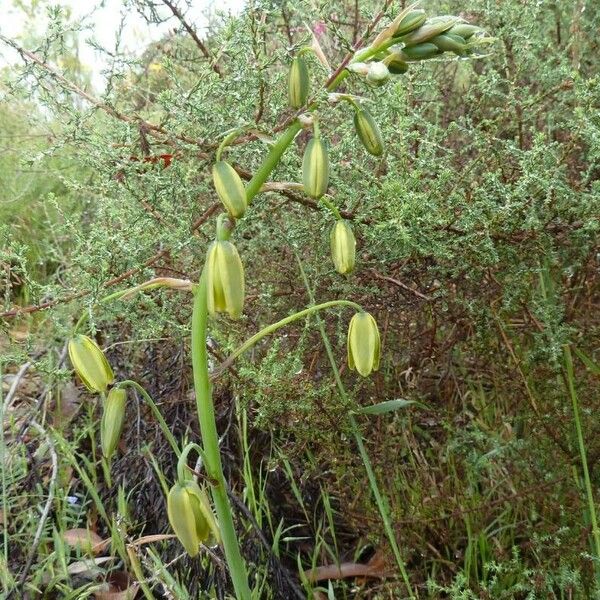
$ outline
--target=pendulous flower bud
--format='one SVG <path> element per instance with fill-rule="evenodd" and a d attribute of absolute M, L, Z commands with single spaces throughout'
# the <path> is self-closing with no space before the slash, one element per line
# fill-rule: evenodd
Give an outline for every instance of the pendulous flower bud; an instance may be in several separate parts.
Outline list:
<path fill-rule="evenodd" d="M 185 482 L 178 482 L 171 489 L 167 498 L 167 507 L 168 519 L 175 534 L 189 555 L 194 558 L 198 553 L 200 544 L 208 539 L 213 532 L 210 521 L 214 521 L 213 515 L 201 490 L 193 480 Z"/>
<path fill-rule="evenodd" d="M 367 82 L 372 85 L 379 86 L 384 84 L 389 78 L 390 72 L 387 66 L 382 62 L 372 62 L 368 64 L 368 70 L 366 78 Z"/>
<path fill-rule="evenodd" d="M 405 35 L 418 28 L 426 21 L 426 12 L 422 9 L 417 9 L 411 11 L 402 19 L 392 37 L 397 37 Z"/>
<path fill-rule="evenodd" d="M 126 389 L 115 387 L 109 391 L 105 401 L 100 431 L 102 452 L 107 459 L 110 459 L 117 447 L 121 434 L 124 422 L 127 394 Z"/>
<path fill-rule="evenodd" d="M 330 234 L 331 255 L 336 269 L 340 274 L 347 274 L 353 271 L 355 265 L 356 241 L 350 224 L 344 220 L 338 220 L 333 227 Z"/>
<path fill-rule="evenodd" d="M 290 69 L 288 81 L 288 93 L 289 103 L 292 108 L 298 109 L 305 105 L 308 97 L 310 85 L 309 74 L 305 59 L 300 55 L 296 55 L 293 60 Z"/>
<path fill-rule="evenodd" d="M 247 202 L 245 189 L 242 181 L 238 174 L 232 166 L 225 161 L 217 161 L 213 166 L 212 172 L 214 185 L 218 195 L 230 216 L 236 219 L 243 217 L 247 207 Z"/>
<path fill-rule="evenodd" d="M 349 368 L 358 372 L 361 376 L 366 377 L 373 371 L 378 370 L 380 357 L 380 336 L 375 319 L 368 312 L 359 312 L 354 315 L 349 323 L 347 346 Z"/>
<path fill-rule="evenodd" d="M 327 191 L 329 183 L 329 160 L 327 150 L 323 141 L 318 137 L 313 137 L 308 143 L 304 152 L 302 168 L 303 176 L 303 185 L 305 193 L 311 197 L 317 199 L 324 195 Z"/>
<path fill-rule="evenodd" d="M 383 154 L 384 146 L 382 137 L 378 126 L 371 114 L 364 107 L 360 107 L 356 109 L 354 117 L 354 125 L 359 138 L 368 152 L 375 156 L 380 156 Z"/>
<path fill-rule="evenodd" d="M 68 351 L 71 362 L 77 374 L 86 387 L 90 390 L 101 393 L 105 393 L 108 387 L 114 380 L 114 374 L 104 354 L 94 340 L 82 334 L 78 334 L 71 339 L 68 344 Z"/>
<path fill-rule="evenodd" d="M 233 319 L 238 317 L 242 314 L 245 293 L 244 282 L 244 272 L 242 263 L 236 248 L 232 242 L 222 240 L 213 242 L 209 247 L 206 260 L 207 294 L 207 302 L 209 313 L 213 315 L 218 312 L 227 312 Z"/>

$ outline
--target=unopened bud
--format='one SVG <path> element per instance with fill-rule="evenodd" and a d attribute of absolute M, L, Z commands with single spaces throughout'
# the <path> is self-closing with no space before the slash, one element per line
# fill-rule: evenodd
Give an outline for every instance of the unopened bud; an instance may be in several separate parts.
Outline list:
<path fill-rule="evenodd" d="M 465 40 L 460 36 L 449 32 L 447 32 L 432 39 L 430 42 L 437 46 L 439 50 L 443 51 L 452 52 L 460 56 L 464 54 L 467 48 Z"/>
<path fill-rule="evenodd" d="M 242 181 L 239 175 L 231 165 L 225 161 L 217 161 L 213 166 L 212 172 L 214 185 L 218 195 L 229 214 L 236 219 L 243 217 L 247 206 L 246 192 Z"/>
<path fill-rule="evenodd" d="M 305 60 L 303 56 L 297 54 L 293 60 L 290 69 L 288 81 L 288 91 L 289 103 L 292 108 L 298 109 L 305 105 L 308 97 L 310 84 L 308 68 Z"/>
<path fill-rule="evenodd" d="M 123 426 L 125 414 L 127 394 L 126 390 L 118 387 L 113 387 L 109 392 L 104 403 L 103 413 L 100 430 L 102 451 L 104 456 L 108 459 L 110 459 L 117 447 L 121 434 Z"/>
<path fill-rule="evenodd" d="M 361 376 L 366 377 L 373 371 L 379 370 L 380 350 L 381 344 L 379 331 L 375 320 L 368 312 L 359 312 L 354 315 L 349 323 L 347 346 L 349 368 L 358 372 Z"/>
<path fill-rule="evenodd" d="M 397 37 L 405 35 L 421 26 L 426 21 L 426 12 L 421 9 L 417 9 L 411 11 L 402 19 L 392 37 Z"/>
<path fill-rule="evenodd" d="M 367 75 L 367 82 L 373 85 L 378 86 L 382 85 L 389 79 L 390 73 L 387 66 L 382 62 L 373 62 L 369 63 L 369 67 Z"/>
<path fill-rule="evenodd" d="M 402 42 L 404 42 L 405 46 L 412 46 L 426 42 L 450 29 L 456 24 L 458 19 L 455 17 L 443 17 L 438 19 L 429 19 L 420 27 L 402 38 Z"/>
<path fill-rule="evenodd" d="M 331 255 L 336 269 L 340 274 L 347 274 L 353 271 L 355 265 L 356 241 L 350 224 L 344 220 L 338 220 L 333 227 L 330 234 Z"/>
<path fill-rule="evenodd" d="M 360 140 L 369 153 L 375 156 L 380 156 L 383 154 L 384 146 L 382 137 L 378 126 L 371 114 L 365 108 L 361 107 L 355 111 L 354 122 L 355 128 Z"/>
<path fill-rule="evenodd" d="M 233 319 L 238 317 L 242 314 L 245 293 L 243 265 L 236 248 L 233 243 L 223 240 L 212 242 L 207 252 L 206 265 L 207 289 L 207 306 L 211 315 L 220 312 L 227 312 Z"/>
<path fill-rule="evenodd" d="M 77 374 L 86 387 L 90 390 L 101 393 L 105 393 L 108 387 L 114 380 L 114 374 L 104 354 L 94 340 L 82 334 L 78 334 L 69 341 L 68 348 L 69 356 L 72 364 Z"/>
<path fill-rule="evenodd" d="M 402 49 L 402 53 L 407 59 L 411 61 L 424 60 L 440 54 L 443 52 L 434 44 L 428 42 Z"/>
<path fill-rule="evenodd" d="M 304 192 L 309 196 L 317 199 L 324 195 L 327 191 L 329 183 L 329 160 L 327 150 L 323 141 L 318 137 L 313 137 L 308 143 L 304 153 L 302 167 Z"/>

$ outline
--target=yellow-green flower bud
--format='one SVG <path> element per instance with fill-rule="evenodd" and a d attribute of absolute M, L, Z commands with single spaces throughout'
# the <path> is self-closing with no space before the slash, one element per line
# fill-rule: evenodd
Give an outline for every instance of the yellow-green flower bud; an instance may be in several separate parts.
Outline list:
<path fill-rule="evenodd" d="M 213 315 L 218 312 L 226 312 L 234 319 L 241 315 L 243 308 L 245 293 L 243 265 L 236 248 L 232 242 L 222 240 L 211 243 L 207 253 L 206 266 L 207 288 L 207 302 L 209 313 Z"/>
<path fill-rule="evenodd" d="M 308 97 L 310 84 L 309 79 L 309 74 L 307 65 L 303 56 L 297 55 L 293 60 L 290 69 L 288 83 L 288 89 L 289 103 L 292 108 L 298 109 L 305 105 Z"/>
<path fill-rule="evenodd" d="M 377 124 L 371 114 L 365 109 L 361 107 L 356 110 L 354 118 L 354 125 L 359 138 L 368 152 L 375 156 L 380 156 L 383 154 L 384 146 L 381 134 Z"/>
<path fill-rule="evenodd" d="M 204 509 L 200 491 L 197 485 L 192 481 L 177 483 L 171 488 L 167 498 L 167 507 L 168 519 L 175 534 L 189 555 L 194 558 L 198 553 L 200 544 L 207 539 L 211 533 L 208 519 L 204 516 Z"/>
<path fill-rule="evenodd" d="M 378 370 L 380 357 L 380 336 L 375 319 L 367 312 L 355 313 L 349 324 L 347 346 L 349 368 L 358 372 L 361 376 L 366 377 L 373 371 Z"/>
<path fill-rule="evenodd" d="M 212 172 L 214 185 L 218 195 L 229 214 L 236 219 L 243 217 L 247 207 L 247 202 L 245 189 L 242 181 L 239 175 L 231 165 L 225 161 L 218 161 L 214 164 Z"/>
<path fill-rule="evenodd" d="M 423 25 L 402 38 L 402 42 L 404 42 L 405 46 L 412 46 L 426 42 L 450 29 L 456 24 L 458 19 L 455 17 L 441 17 L 439 18 L 430 19 Z"/>
<path fill-rule="evenodd" d="M 329 183 L 329 160 L 327 150 L 323 141 L 318 137 L 314 137 L 308 143 L 304 152 L 302 168 L 303 176 L 303 185 L 305 193 L 310 196 L 317 199 L 324 195 L 327 191 Z"/>
<path fill-rule="evenodd" d="M 426 12 L 422 9 L 417 9 L 411 11 L 402 19 L 392 37 L 397 37 L 405 35 L 421 26 L 426 21 Z"/>
<path fill-rule="evenodd" d="M 347 274 L 353 271 L 355 264 L 355 259 L 356 241 L 350 224 L 344 220 L 338 220 L 333 227 L 330 234 L 331 255 L 336 269 L 340 274 Z"/>
<path fill-rule="evenodd" d="M 104 354 L 94 340 L 82 334 L 78 334 L 71 339 L 68 344 L 68 351 L 71 362 L 77 374 L 86 387 L 90 390 L 101 393 L 105 393 L 108 387 L 114 380 L 114 374 Z"/>
<path fill-rule="evenodd" d="M 115 387 L 110 390 L 105 400 L 100 432 L 101 438 L 101 444 L 103 455 L 108 459 L 110 459 L 117 447 L 121 434 L 124 422 L 127 394 L 126 389 Z"/>

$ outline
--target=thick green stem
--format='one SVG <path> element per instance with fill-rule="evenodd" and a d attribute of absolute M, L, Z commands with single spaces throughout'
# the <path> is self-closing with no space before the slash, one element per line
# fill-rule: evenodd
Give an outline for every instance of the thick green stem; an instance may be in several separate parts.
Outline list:
<path fill-rule="evenodd" d="M 411 598 L 415 598 L 401 554 L 395 536 L 386 504 L 379 489 L 378 483 L 362 438 L 358 424 L 352 413 L 349 413 L 349 420 L 353 435 L 359 451 L 370 485 L 374 497 L 391 547 L 399 570 Z M 316 317 L 319 329 L 328 358 L 330 362 L 337 388 L 344 403 L 348 404 L 349 400 L 345 387 L 341 379 L 329 338 L 319 315 L 317 313 Z M 311 303 L 315 300 L 313 292 L 297 252 L 296 257 Z"/>
<path fill-rule="evenodd" d="M 273 333 L 277 330 L 293 322 L 319 311 L 338 306 L 346 306 L 354 308 L 358 311 L 362 311 L 362 307 L 356 303 L 344 300 L 335 300 L 312 306 L 289 316 L 264 328 L 251 337 L 233 352 L 224 362 L 213 375 L 212 378 L 216 378 L 219 375 L 235 361 L 235 359 L 245 352 L 265 337 Z"/>
<path fill-rule="evenodd" d="M 271 148 L 267 156 L 246 187 L 246 196 L 248 204 L 250 204 L 255 195 L 259 192 L 262 186 L 267 180 L 283 154 L 298 133 L 302 128 L 301 123 L 296 119 L 279 138 Z"/>
<path fill-rule="evenodd" d="M 566 370 L 566 379 L 572 403 L 578 443 L 583 473 L 589 511 L 596 555 L 596 561 L 600 561 L 600 531 L 598 528 L 597 518 L 591 483 L 588 467 L 586 452 L 583 436 L 580 418 L 580 413 L 577 393 L 575 389 L 573 362 L 569 345 L 564 345 L 564 355 Z M 596 563 L 595 568 L 597 577 L 600 577 L 600 564 Z"/>
<path fill-rule="evenodd" d="M 191 340 L 192 348 L 192 360 L 197 409 L 206 464 L 206 470 L 213 484 L 211 488 L 213 501 L 217 515 L 226 558 L 236 595 L 239 600 L 250 600 L 251 596 L 245 564 L 242 558 L 235 529 L 221 462 L 212 393 L 208 369 L 208 358 L 206 344 L 208 315 L 206 273 L 203 269 L 199 284 L 195 290 L 193 307 Z"/>

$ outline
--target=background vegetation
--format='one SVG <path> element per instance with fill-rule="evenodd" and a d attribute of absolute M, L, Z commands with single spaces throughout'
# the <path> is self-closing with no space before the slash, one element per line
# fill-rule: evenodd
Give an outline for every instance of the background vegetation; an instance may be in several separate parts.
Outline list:
<path fill-rule="evenodd" d="M 383 88 L 369 88 L 357 77 L 347 85 L 365 98 L 385 137 L 387 152 L 381 160 L 366 154 L 354 134 L 350 107 L 335 105 L 320 112 L 322 133 L 330 141 L 333 198 L 353 222 L 359 245 L 357 270 L 347 278 L 336 275 L 328 253 L 330 214 L 299 193 L 259 195 L 235 236 L 246 268 L 248 299 L 241 321 L 214 320 L 211 331 L 215 365 L 259 328 L 317 300 L 352 297 L 378 318 L 384 342 L 381 370 L 372 378 L 361 380 L 343 365 L 348 313 L 329 313 L 324 319 L 350 399 L 340 400 L 315 319 L 281 332 L 241 359 L 216 383 L 215 394 L 227 478 L 241 505 L 238 525 L 257 598 L 291 598 L 300 592 L 314 598 L 404 598 L 407 592 L 398 576 L 346 417 L 355 410 L 390 511 L 412 584 L 420 598 L 598 598 L 598 557 L 594 555 L 563 351 L 568 342 L 579 351 L 571 381 L 578 393 L 593 490 L 598 498 L 600 333 L 599 315 L 600 139 L 599 6 L 585 1 L 472 0 L 468 2 L 425 1 L 429 13 L 460 15 L 482 26 L 497 39 L 484 59 L 424 62 Z M 102 598 L 144 578 L 156 598 L 225 597 L 230 589 L 218 552 L 190 560 L 171 538 L 138 544 L 140 536 L 169 533 L 164 492 L 175 476 L 174 456 L 147 407 L 130 394 L 124 437 L 108 483 L 98 461 L 99 406 L 72 381 L 64 343 L 82 312 L 122 378 L 139 380 L 156 400 L 176 439 L 198 439 L 189 362 L 190 299 L 170 290 L 97 307 L 104 294 L 162 275 L 197 280 L 213 229 L 206 218 L 221 210 L 209 174 L 222 132 L 251 121 L 269 137 L 288 115 L 286 79 L 291 54 L 309 39 L 305 23 L 314 29 L 333 69 L 382 6 L 374 2 L 251 2 L 239 17 L 215 18 L 202 48 L 165 2 L 128 1 L 152 23 L 169 14 L 175 29 L 134 60 L 110 49 L 106 90 L 94 92 L 77 58 L 78 27 L 64 11 L 49 8 L 49 24 L 41 40 L 31 36 L 18 44 L 35 54 L 4 70 L 0 90 L 0 225 L 1 357 L 3 410 L 0 580 L 7 598 Z M 89 528 L 105 541 L 92 567 L 67 543 L 75 528 Z M 228 150 L 229 158 L 251 174 L 266 154 L 266 142 L 256 139 Z M 304 133 L 273 175 L 276 181 L 299 181 Z M 366 407 L 393 398 L 407 401 L 400 410 L 378 415 L 360 413 Z M 328 579 L 320 566 L 354 563 Z M 311 57 L 314 84 L 328 73 Z M 391 17 L 401 8 L 397 2 L 386 5 Z"/>

